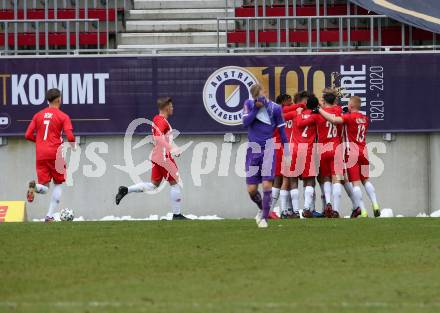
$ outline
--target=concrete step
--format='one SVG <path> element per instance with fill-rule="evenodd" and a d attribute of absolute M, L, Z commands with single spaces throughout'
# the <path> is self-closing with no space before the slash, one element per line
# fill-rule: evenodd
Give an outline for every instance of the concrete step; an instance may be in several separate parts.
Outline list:
<path fill-rule="evenodd" d="M 118 42 L 122 45 L 148 45 L 171 44 L 210 44 L 217 43 L 217 32 L 174 32 L 168 33 L 122 33 L 119 38 Z M 226 43 L 226 32 L 220 32 L 220 43 Z"/>
<path fill-rule="evenodd" d="M 228 7 L 233 7 L 234 4 L 234 0 L 134 0 L 134 9 L 181 9 L 204 8 L 225 8 L 227 2 Z M 237 6 L 241 6 L 241 1 L 236 1 L 235 3 Z"/>
<path fill-rule="evenodd" d="M 184 19 L 215 19 L 218 17 L 234 17 L 234 10 L 232 9 L 225 10 L 224 8 L 204 8 L 202 9 L 162 9 L 140 10 L 130 10 L 127 20 L 161 20 Z"/>
<path fill-rule="evenodd" d="M 182 32 L 213 31 L 217 31 L 217 20 L 162 20 L 158 21 L 127 21 L 126 26 L 126 32 Z M 226 25 L 225 21 L 220 21 L 220 30 L 226 30 Z M 234 21 L 228 21 L 228 29 L 233 29 L 234 25 L 235 25 Z"/>
<path fill-rule="evenodd" d="M 117 48 L 123 50 L 167 50 L 174 51 L 172 50 L 183 52 L 186 50 L 186 52 L 194 51 L 207 50 L 213 50 L 217 48 L 217 44 L 166 44 L 164 45 L 118 45 Z M 225 48 L 227 44 L 220 44 L 220 47 Z"/>

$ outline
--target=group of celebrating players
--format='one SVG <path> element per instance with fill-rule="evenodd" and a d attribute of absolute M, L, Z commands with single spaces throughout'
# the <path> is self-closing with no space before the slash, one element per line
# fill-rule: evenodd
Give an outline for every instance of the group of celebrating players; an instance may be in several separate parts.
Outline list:
<path fill-rule="evenodd" d="M 331 89 L 324 89 L 321 101 L 314 95 L 304 91 L 296 94 L 292 100 L 291 96 L 284 94 L 277 97 L 276 103 L 268 99 L 264 88 L 259 84 L 255 84 L 250 88 L 251 98 L 245 101 L 243 111 L 243 124 L 248 132 L 248 146 L 245 165 L 247 189 L 251 199 L 256 203 L 259 209 L 256 219 L 258 227 L 263 228 L 269 227 L 267 222 L 278 199 L 280 200 L 281 218 L 300 218 L 298 182 L 303 180 L 304 188 L 304 208 L 302 212 L 303 217 L 310 218 L 322 217 L 339 218 L 342 189 L 344 187 L 353 204 L 352 218 L 368 216 L 362 197 L 361 185 L 363 185 L 371 201 L 375 218 L 381 215 L 373 185 L 368 180 L 369 164 L 365 138 L 368 127 L 368 118 L 360 112 L 361 99 L 355 96 L 351 97 L 346 112 L 338 104 L 337 94 Z M 54 186 L 45 222 L 54 221 L 54 213 L 58 208 L 62 192 L 61 186 L 65 179 L 66 166 L 61 151 L 63 142 L 62 135 L 66 135 L 69 142 L 74 143 L 73 127 L 69 116 L 60 110 L 61 102 L 61 92 L 57 89 L 50 89 L 47 93 L 48 107 L 35 114 L 26 132 L 25 138 L 36 143 L 36 167 L 38 183 L 33 180 L 29 183 L 27 197 L 29 202 L 33 202 L 35 193 L 44 194 L 49 191 L 49 185 L 53 180 Z M 165 179 L 170 185 L 170 200 L 174 219 L 181 220 L 187 219 L 181 212 L 181 190 L 178 168 L 172 156 L 179 156 L 179 149 L 173 143 L 172 135 L 173 131 L 168 119 L 173 113 L 172 98 L 164 97 L 157 100 L 158 114 L 153 118 L 152 129 L 154 147 L 150 157 L 152 164 L 151 181 L 138 183 L 131 186 L 120 186 L 115 198 L 117 206 L 127 194 L 134 192 L 154 191 Z M 320 184 L 323 206 L 322 214 L 315 209 L 315 179 Z M 263 197 L 258 190 L 258 184 L 262 184 Z M 318 172 L 315 165 L 319 165 Z"/>
<path fill-rule="evenodd" d="M 257 205 L 259 209 L 256 219 L 258 227 L 263 228 L 268 227 L 267 219 L 275 216 L 271 211 L 279 198 L 282 218 L 300 218 L 298 182 L 302 179 L 304 186 L 304 207 L 302 214 L 304 218 L 315 218 L 319 217 L 340 218 L 342 188 L 344 187 L 353 205 L 351 218 L 368 217 L 362 197 L 361 185 L 363 185 L 372 203 L 374 217 L 380 216 L 380 210 L 373 185 L 369 181 L 369 164 L 366 143 L 366 135 L 368 128 L 368 118 L 360 111 L 361 99 L 356 96 L 350 98 L 348 105 L 344 110 L 339 104 L 337 92 L 329 88 L 324 89 L 321 100 L 311 93 L 303 91 L 296 94 L 293 99 L 290 95 L 282 94 L 278 96 L 275 103 L 268 100 L 265 89 L 260 84 L 254 84 L 250 90 L 252 98 L 245 101 L 243 112 L 243 124 L 248 130 L 249 145 L 246 157 L 246 180 L 249 196 Z M 315 210 L 315 179 L 320 184 L 323 212 Z M 258 184 L 262 184 L 263 197 L 258 190 Z M 319 171 L 315 168 L 319 164 Z"/>

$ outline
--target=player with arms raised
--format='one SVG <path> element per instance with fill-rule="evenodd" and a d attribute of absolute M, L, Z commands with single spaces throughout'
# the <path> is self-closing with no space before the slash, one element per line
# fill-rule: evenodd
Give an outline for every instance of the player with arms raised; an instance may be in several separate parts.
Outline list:
<path fill-rule="evenodd" d="M 353 184 L 353 195 L 360 208 L 353 209 L 351 217 L 355 218 L 360 215 L 367 216 L 364 204 L 362 198 L 362 192 L 360 188 L 361 184 L 363 184 L 372 203 L 375 218 L 380 216 L 380 209 L 377 200 L 374 187 L 369 180 L 369 166 L 368 153 L 366 145 L 366 135 L 368 128 L 368 117 L 360 112 L 361 100 L 358 96 L 351 96 L 348 106 L 349 113 L 341 116 L 336 116 L 329 113 L 322 109 L 319 109 L 320 114 L 328 121 L 335 125 L 342 124 L 346 125 L 348 146 L 348 159 L 353 158 L 358 161 L 347 169 L 349 181 Z M 346 161 L 350 164 L 350 159 Z"/>
<path fill-rule="evenodd" d="M 181 188 L 179 184 L 180 179 L 177 166 L 172 156 L 172 153 L 178 156 L 178 154 L 173 146 L 172 129 L 168 119 L 173 113 L 173 103 L 170 97 L 158 98 L 157 102 L 159 113 L 153 118 L 152 131 L 154 142 L 154 147 L 151 156 L 152 165 L 151 182 L 142 182 L 128 187 L 124 186 L 120 186 L 116 197 L 116 204 L 119 205 L 120 201 L 129 193 L 137 192 L 152 191 L 158 187 L 164 178 L 170 185 L 170 197 L 173 216 L 173 220 L 186 220 L 187 218 L 181 214 Z"/>
<path fill-rule="evenodd" d="M 269 214 L 271 202 L 272 184 L 274 178 L 275 162 L 275 150 L 273 136 L 275 128 L 279 129 L 281 141 L 284 147 L 284 163 L 290 163 L 288 156 L 290 155 L 288 141 L 285 130 L 285 124 L 283 119 L 281 106 L 267 99 L 265 90 L 260 84 L 254 84 L 250 89 L 252 99 L 246 100 L 244 104 L 243 115 L 243 125 L 248 131 L 248 135 L 249 145 L 247 150 L 245 167 L 246 171 L 246 176 L 247 190 L 252 200 L 256 203 L 260 210 L 256 220 L 258 228 L 268 228 L 267 219 Z M 258 190 L 258 185 L 262 182 L 263 190 L 263 199 Z"/>
<path fill-rule="evenodd" d="M 36 113 L 26 131 L 25 138 L 30 141 L 35 142 L 36 148 L 36 167 L 38 183 L 33 180 L 29 184 L 27 195 L 28 202 L 33 202 L 34 198 L 34 193 L 45 194 L 48 192 L 50 183 L 53 179 L 54 185 L 48 211 L 46 215 L 45 221 L 50 222 L 54 221 L 53 213 L 58 207 L 62 193 L 62 184 L 65 180 L 65 163 L 62 156 L 62 151 L 61 147 L 63 142 L 62 135 L 64 132 L 69 142 L 75 142 L 72 124 L 69 116 L 60 110 L 61 104 L 61 92 L 57 89 L 51 89 L 47 91 L 46 98 L 48 102 L 48 107 Z"/>

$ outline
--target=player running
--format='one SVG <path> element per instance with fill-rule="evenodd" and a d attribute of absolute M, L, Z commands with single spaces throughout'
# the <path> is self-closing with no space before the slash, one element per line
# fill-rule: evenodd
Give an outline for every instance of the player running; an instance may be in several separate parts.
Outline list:
<path fill-rule="evenodd" d="M 48 102 L 48 107 L 35 114 L 25 133 L 25 138 L 30 141 L 35 142 L 36 148 L 36 168 L 38 183 L 33 180 L 28 184 L 27 198 L 28 202 L 33 202 L 34 198 L 34 193 L 42 194 L 46 194 L 49 189 L 50 183 L 53 179 L 54 186 L 52 193 L 48 211 L 45 218 L 45 222 L 50 222 L 54 221 L 53 212 L 58 209 L 62 193 L 62 184 L 65 180 L 65 162 L 62 156 L 62 150 L 61 148 L 63 143 L 62 134 L 65 134 L 69 142 L 74 143 L 75 141 L 72 124 L 69 116 L 60 110 L 61 104 L 61 92 L 57 89 L 51 89 L 47 91 L 46 98 Z"/>
<path fill-rule="evenodd" d="M 120 186 L 116 197 L 116 203 L 118 206 L 120 202 L 128 193 L 150 191 L 154 191 L 161 183 L 164 178 L 170 185 L 170 198 L 173 215 L 173 220 L 188 220 L 185 216 L 181 214 L 181 203 L 182 195 L 181 188 L 179 184 L 180 178 L 177 165 L 171 155 L 180 156 L 175 147 L 173 147 L 172 128 L 167 119 L 173 114 L 173 105 L 171 97 L 164 97 L 157 100 L 159 112 L 153 119 L 152 130 L 154 141 L 154 147 L 151 156 L 152 165 L 151 182 L 142 182 L 128 187 L 124 186 Z"/>
<path fill-rule="evenodd" d="M 353 194 L 359 207 L 352 211 L 351 217 L 355 218 L 360 215 L 367 216 L 364 204 L 362 198 L 362 192 L 360 188 L 362 183 L 372 203 L 373 212 L 375 217 L 380 217 L 380 209 L 377 200 L 374 187 L 369 180 L 369 166 L 368 153 L 366 145 L 366 135 L 368 128 L 368 117 L 360 112 L 361 104 L 361 99 L 356 96 L 351 96 L 348 106 L 349 113 L 339 116 L 332 115 L 323 109 L 319 109 L 320 114 L 328 121 L 335 125 L 342 124 L 346 125 L 348 146 L 348 158 L 347 163 L 351 163 L 352 158 L 356 160 L 355 164 L 347 168 L 349 181 L 353 184 Z"/>
<path fill-rule="evenodd" d="M 288 141 L 285 131 L 285 124 L 282 115 L 281 107 L 277 104 L 267 99 L 265 90 L 261 85 L 256 84 L 251 87 L 251 93 L 252 99 L 246 100 L 244 104 L 243 115 L 243 126 L 248 129 L 248 135 L 249 145 L 247 151 L 245 164 L 247 189 L 251 199 L 256 203 L 260 210 L 256 220 L 258 228 L 268 228 L 267 220 L 270 210 L 272 187 L 272 183 L 274 176 L 274 167 L 275 159 L 273 133 L 276 127 L 279 129 L 281 141 L 285 149 L 284 162 L 287 163 L 291 162 L 288 158 L 289 154 Z M 262 182 L 263 190 L 263 199 L 259 192 L 258 187 Z"/>

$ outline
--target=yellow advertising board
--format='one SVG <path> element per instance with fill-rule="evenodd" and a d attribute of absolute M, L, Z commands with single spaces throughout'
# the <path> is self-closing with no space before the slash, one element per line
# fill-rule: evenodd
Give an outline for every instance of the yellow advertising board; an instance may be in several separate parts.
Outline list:
<path fill-rule="evenodd" d="M 22 222 L 26 221 L 26 208 L 25 201 L 0 201 L 0 223 L 3 222 Z"/>

